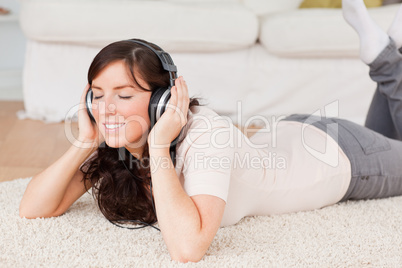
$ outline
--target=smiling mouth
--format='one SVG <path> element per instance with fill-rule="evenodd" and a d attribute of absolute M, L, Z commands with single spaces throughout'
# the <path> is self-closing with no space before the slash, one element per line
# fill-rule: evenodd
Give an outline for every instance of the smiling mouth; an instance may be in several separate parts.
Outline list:
<path fill-rule="evenodd" d="M 120 123 L 122 124 L 104 124 L 107 130 L 114 130 L 119 128 L 123 126 L 124 125 L 126 124 L 124 123 Z"/>

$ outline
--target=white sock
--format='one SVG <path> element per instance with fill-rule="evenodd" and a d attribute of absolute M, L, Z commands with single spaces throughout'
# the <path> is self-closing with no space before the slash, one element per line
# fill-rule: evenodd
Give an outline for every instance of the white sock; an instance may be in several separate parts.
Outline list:
<path fill-rule="evenodd" d="M 348 24 L 352 26 L 359 36 L 360 42 L 360 58 L 364 63 L 369 64 L 373 62 L 382 51 L 389 43 L 389 37 L 370 17 L 363 0 L 342 0 L 343 15 Z"/>
<path fill-rule="evenodd" d="M 388 35 L 395 41 L 397 48 L 401 48 L 402 46 L 402 5 L 401 5 L 394 20 L 392 24 L 388 30 Z"/>

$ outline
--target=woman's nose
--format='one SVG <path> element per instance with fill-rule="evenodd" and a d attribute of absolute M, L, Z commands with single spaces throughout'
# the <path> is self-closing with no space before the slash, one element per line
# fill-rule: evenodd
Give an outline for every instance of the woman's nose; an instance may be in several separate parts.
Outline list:
<path fill-rule="evenodd" d="M 110 115 L 114 115 L 116 112 L 116 105 L 113 103 L 106 103 L 106 109 L 105 114 Z"/>
<path fill-rule="evenodd" d="M 99 109 L 100 114 L 108 115 L 112 115 L 116 113 L 116 106 L 113 101 L 107 98 L 104 98 L 106 99 L 102 102 L 100 102 L 98 103 Z"/>

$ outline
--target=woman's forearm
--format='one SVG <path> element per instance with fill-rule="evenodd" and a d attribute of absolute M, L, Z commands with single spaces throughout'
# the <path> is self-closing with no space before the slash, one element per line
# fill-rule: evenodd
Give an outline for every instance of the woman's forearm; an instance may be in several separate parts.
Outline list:
<path fill-rule="evenodd" d="M 45 217 L 50 217 L 56 210 L 64 197 L 67 187 L 80 166 L 89 156 L 95 149 L 85 149 L 77 142 L 69 148 L 63 156 L 39 174 L 33 177 L 27 187 L 20 204 L 20 215 L 28 218 Z"/>
<path fill-rule="evenodd" d="M 201 259 L 208 247 L 210 243 L 203 243 L 201 232 L 201 222 L 198 210 L 191 198 L 186 194 L 181 185 L 170 157 L 168 149 L 150 149 L 150 162 L 153 186 L 153 191 L 158 221 L 164 239 L 172 259 L 184 262 L 189 261 L 195 261 Z"/>

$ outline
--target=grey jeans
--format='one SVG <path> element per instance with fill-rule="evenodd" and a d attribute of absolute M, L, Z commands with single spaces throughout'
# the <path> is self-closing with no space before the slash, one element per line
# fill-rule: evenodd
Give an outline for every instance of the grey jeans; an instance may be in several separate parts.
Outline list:
<path fill-rule="evenodd" d="M 336 140 L 351 162 L 351 182 L 347 191 L 341 201 L 350 200 L 381 198 L 402 195 L 402 89 L 402 55 L 391 39 L 389 44 L 370 66 L 370 77 L 378 84 L 366 120 L 365 127 L 359 125 L 349 121 L 337 118 L 320 118 L 309 115 L 298 114 L 292 115 L 284 119 L 288 121 L 309 122 L 314 126 L 324 131 Z"/>

